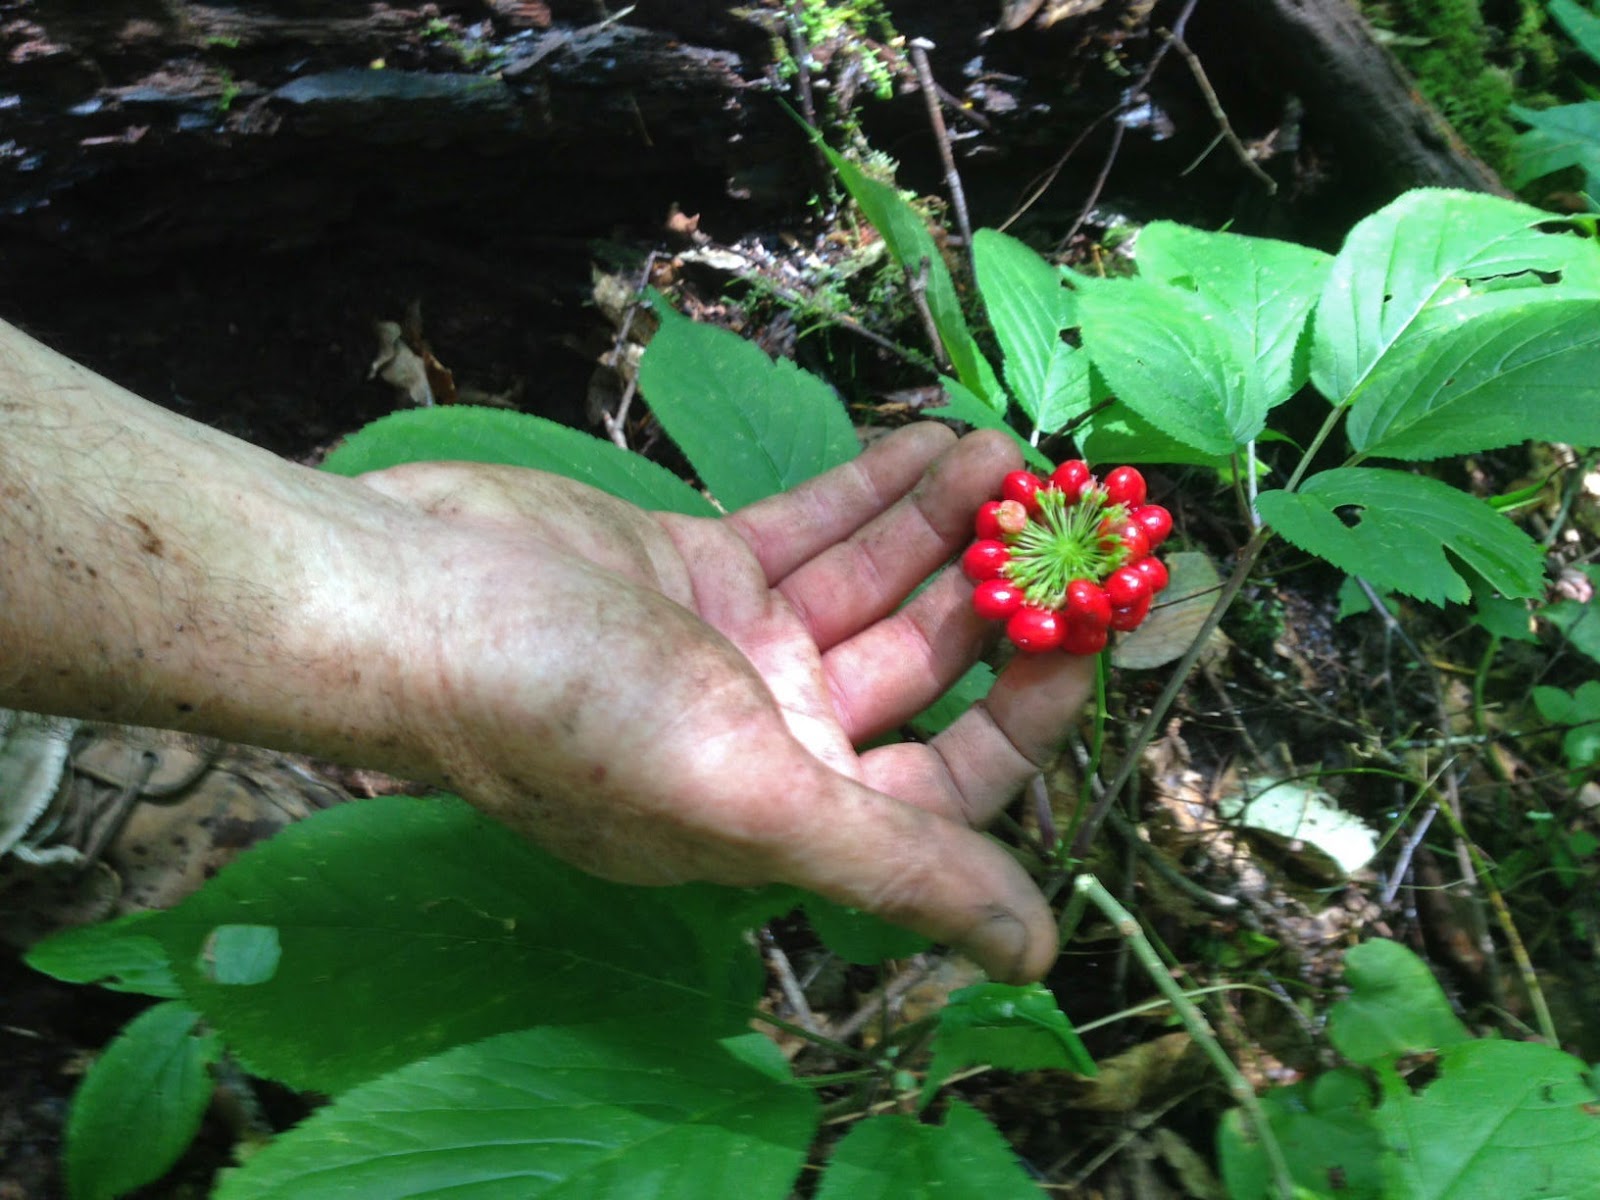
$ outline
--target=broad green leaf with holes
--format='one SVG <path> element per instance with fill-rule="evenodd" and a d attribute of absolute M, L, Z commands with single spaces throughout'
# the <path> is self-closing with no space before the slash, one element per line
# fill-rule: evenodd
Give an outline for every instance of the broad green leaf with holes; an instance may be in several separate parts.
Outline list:
<path fill-rule="evenodd" d="M 952 1102 L 943 1124 L 923 1124 L 914 1117 L 896 1114 L 873 1116 L 856 1123 L 833 1150 L 817 1193 L 817 1200 L 972 1200 L 1039 1200 L 1041 1192 L 1024 1171 L 1005 1139 L 980 1113 L 963 1102 Z"/>
<path fill-rule="evenodd" d="M 779 1051 L 767 1038 L 751 1033 L 721 1043 L 655 1020 L 643 1012 L 625 1024 L 529 1029 L 462 1046 L 351 1090 L 224 1176 L 217 1200 L 347 1200 L 352 1197 L 407 1197 L 411 1200 L 590 1200 L 599 1196 L 637 1200 L 703 1200 L 708 1197 L 777 1200 L 789 1195 L 817 1125 L 818 1105 L 811 1090 L 795 1084 Z"/>
<path fill-rule="evenodd" d="M 1379 363 L 1413 328 L 1431 305 L 1465 285 L 1478 289 L 1505 288 L 1555 295 L 1568 286 L 1592 293 L 1600 276 L 1600 260 L 1592 240 L 1561 229 L 1561 219 L 1521 203 L 1489 195 L 1442 189 L 1415 189 L 1357 224 L 1336 256 L 1313 315 L 1311 365 L 1312 381 L 1329 400 L 1341 404 L 1354 400 Z"/>
<path fill-rule="evenodd" d="M 1436 604 L 1449 600 L 1464 602 L 1471 596 L 1469 584 L 1447 559 L 1447 550 L 1478 573 L 1496 592 L 1515 599 L 1536 596 L 1542 588 L 1543 557 L 1539 547 L 1518 528 L 1486 504 L 1437 480 L 1374 467 L 1330 470 L 1311 477 L 1297 492 L 1267 491 L 1257 497 L 1261 517 L 1289 541 L 1352 575 L 1362 576 L 1379 589 L 1399 592 Z M 1348 511 L 1353 525 L 1341 520 L 1340 510 Z"/>
<path fill-rule="evenodd" d="M 676 889 L 629 887 L 600 881 L 558 861 L 456 799 L 387 797 L 354 802 L 320 812 L 248 851 L 176 908 L 154 916 L 141 928 L 163 944 L 186 996 L 258 1072 L 298 1087 L 333 1093 L 449 1047 L 526 1026 L 586 1023 L 647 1013 L 676 1021 L 685 1033 L 734 1029 L 760 988 L 753 955 L 732 927 L 707 918 L 704 904 L 693 909 L 692 924 L 675 910 Z M 213 978 L 218 931 L 241 926 L 276 929 L 277 957 L 270 977 L 246 985 Z M 695 886 L 687 894 L 715 891 L 737 905 L 743 893 Z M 315 1004 L 317 1020 L 304 1020 L 306 1004 Z"/>
<path fill-rule="evenodd" d="M 1434 1051 L 1461 1043 L 1471 1036 L 1453 1011 L 1428 967 L 1407 948 L 1391 940 L 1373 940 L 1351 948 L 1345 955 L 1344 978 L 1351 994 L 1333 1005 L 1328 1014 L 1328 1036 L 1337 1050 L 1349 1061 L 1367 1066 L 1394 1056 Z"/>
<path fill-rule="evenodd" d="M 692 321 L 676 312 L 661 296 L 652 296 L 661 324 L 642 357 L 638 376 L 641 391 L 664 430 L 681 449 L 713 496 L 730 511 L 790 488 L 853 458 L 860 451 L 854 428 L 841 401 L 827 384 L 787 360 L 771 360 L 759 347 L 729 331 Z"/>
<path fill-rule="evenodd" d="M 921 286 L 930 316 L 959 382 L 994 411 L 1004 414 L 1007 398 L 990 364 L 982 354 L 966 322 L 951 274 L 925 220 L 892 185 L 867 176 L 857 165 L 828 146 L 813 130 L 814 140 L 867 220 L 878 230 L 895 261 Z"/>
<path fill-rule="evenodd" d="M 1249 385 L 1260 392 L 1255 402 L 1270 408 L 1284 402 L 1305 383 L 1309 372 L 1307 322 L 1333 258 L 1320 250 L 1281 241 L 1199 229 L 1159 220 L 1145 227 L 1137 237 L 1136 258 L 1141 278 L 1193 293 L 1213 319 L 1229 328 L 1246 361 Z"/>
<path fill-rule="evenodd" d="M 1485 1040 L 1461 1042 L 1443 1049 L 1430 1076 L 1418 1082 L 1391 1068 L 1378 1071 L 1383 1100 L 1372 1116 L 1388 1151 L 1383 1157 L 1386 1200 L 1469 1200 L 1547 1197 L 1565 1200 L 1600 1200 L 1600 1093 L 1585 1062 L 1543 1044 Z"/>
<path fill-rule="evenodd" d="M 1009 1070 L 1062 1069 L 1093 1077 L 1098 1069 L 1070 1022 L 1060 1010 L 1053 994 L 1041 984 L 1011 985 L 992 982 L 974 985 L 951 993 L 947 1005 L 940 1010 L 932 1057 L 921 1096 L 925 1105 L 945 1079 L 968 1066 L 983 1064 Z"/>
<path fill-rule="evenodd" d="M 199 1013 L 179 1001 L 164 1001 L 132 1020 L 94 1063 L 75 1094 L 66 1127 L 65 1164 L 70 1200 L 110 1200 L 162 1177 L 179 1158 L 196 1133 L 214 1090 L 209 1068 L 221 1056 L 219 1039 L 200 1027 Z"/>
<path fill-rule="evenodd" d="M 1497 448 L 1533 439 L 1585 444 L 1600 443 L 1600 405 L 1590 400 L 1600 371 L 1600 297 L 1524 296 L 1521 290 L 1460 298 L 1431 309 L 1374 369 L 1351 407 L 1345 428 L 1353 447 L 1365 455 L 1421 460 Z"/>
<path fill-rule="evenodd" d="M 162 944 L 139 930 L 157 915 L 142 911 L 99 924 L 63 930 L 30 947 L 23 958 L 30 967 L 66 982 L 93 984 L 112 990 L 176 999 L 182 995 Z"/>
<path fill-rule="evenodd" d="M 977 284 L 1004 357 L 1004 373 L 1013 398 L 1034 426 L 1046 433 L 1055 432 L 1090 408 L 1089 356 L 1061 339 L 1063 330 L 1076 323 L 1074 294 L 1065 287 L 1061 272 L 1023 242 L 987 228 L 974 233 L 973 250 Z"/>
<path fill-rule="evenodd" d="M 398 412 L 381 418 L 346 438 L 325 460 L 323 469 L 348 476 L 413 462 L 458 461 L 529 467 L 571 478 L 648 509 L 703 516 L 715 515 L 715 509 L 703 496 L 658 464 L 600 439 L 537 416 L 498 409 L 456 405 Z"/>

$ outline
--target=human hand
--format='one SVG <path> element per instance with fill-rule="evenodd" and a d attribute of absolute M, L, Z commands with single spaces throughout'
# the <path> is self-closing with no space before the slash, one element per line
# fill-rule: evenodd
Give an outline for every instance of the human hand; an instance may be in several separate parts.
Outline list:
<path fill-rule="evenodd" d="M 1039 978 L 1055 957 L 1055 923 L 1033 883 L 1006 853 L 977 832 L 1050 760 L 1088 692 L 1092 659 L 1018 656 L 1004 669 L 988 698 L 931 741 L 854 749 L 898 727 L 938 697 L 979 656 L 986 631 L 959 570 L 946 570 L 908 604 L 905 597 L 969 540 L 972 514 L 1019 458 L 1008 438 L 982 432 L 960 440 L 931 423 L 890 434 L 846 466 L 717 521 L 647 513 L 559 476 L 471 464 L 417 464 L 362 477 L 369 486 L 428 515 L 427 558 L 439 568 L 414 581 L 404 605 L 420 618 L 406 672 L 414 723 L 440 781 L 553 852 L 599 875 L 628 882 L 790 883 L 878 914 L 970 952 L 996 979 Z"/>

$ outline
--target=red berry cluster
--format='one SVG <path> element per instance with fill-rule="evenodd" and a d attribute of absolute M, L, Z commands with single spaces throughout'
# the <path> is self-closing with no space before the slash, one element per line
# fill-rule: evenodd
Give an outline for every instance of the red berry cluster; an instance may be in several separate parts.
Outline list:
<path fill-rule="evenodd" d="M 1114 469 L 1098 482 L 1082 460 L 1070 460 L 1057 467 L 1046 480 L 1028 471 L 1012 471 L 1002 482 L 1001 498 L 981 505 L 975 523 L 976 539 L 962 556 L 963 571 L 978 585 L 972 598 L 975 611 L 986 619 L 1006 621 L 1006 634 L 1019 649 L 1033 654 L 1058 649 L 1084 656 L 1105 648 L 1111 630 L 1128 631 L 1137 627 L 1149 612 L 1153 596 L 1168 584 L 1168 570 L 1152 553 L 1168 536 L 1173 525 L 1170 513 L 1159 505 L 1146 503 L 1147 487 L 1141 472 L 1125 465 Z"/>

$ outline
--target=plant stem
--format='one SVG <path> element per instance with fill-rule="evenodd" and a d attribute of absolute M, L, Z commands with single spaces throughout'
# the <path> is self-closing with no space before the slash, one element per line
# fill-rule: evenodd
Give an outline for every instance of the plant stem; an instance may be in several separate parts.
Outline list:
<path fill-rule="evenodd" d="M 1345 413 L 1345 406 L 1335 405 L 1314 437 L 1285 486 L 1284 491 L 1294 491 L 1309 468 L 1315 456 Z"/>
<path fill-rule="evenodd" d="M 1257 529 L 1241 551 L 1233 572 L 1223 586 L 1209 615 L 1198 631 L 1192 644 L 1177 665 L 1128 748 L 1116 774 L 1077 833 L 1070 850 L 1073 857 L 1083 859 L 1109 810 L 1134 773 L 1143 747 L 1148 744 L 1192 670 L 1210 637 L 1249 576 L 1261 552 L 1273 534 L 1268 526 Z"/>
<path fill-rule="evenodd" d="M 1083 874 L 1075 881 L 1074 892 L 1083 895 L 1101 911 L 1125 940 L 1154 984 L 1172 1006 L 1189 1033 L 1224 1079 L 1233 1098 L 1244 1111 L 1254 1130 L 1271 1169 L 1274 1189 L 1281 1200 L 1294 1200 L 1294 1183 L 1285 1158 L 1253 1088 L 1218 1042 L 1207 1018 L 1177 984 L 1133 916 L 1119 903 L 1093 875 Z"/>

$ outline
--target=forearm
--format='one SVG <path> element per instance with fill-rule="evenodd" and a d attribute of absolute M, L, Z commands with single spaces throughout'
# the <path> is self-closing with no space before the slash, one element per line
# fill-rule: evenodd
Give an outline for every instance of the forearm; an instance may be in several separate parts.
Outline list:
<path fill-rule="evenodd" d="M 347 480 L 320 475 L 149 404 L 0 323 L 0 706 L 193 731 L 347 759 L 370 759 L 377 744 L 393 738 L 402 706 L 384 630 L 404 615 L 376 611 L 373 568 L 394 569 L 411 512 Z"/>

